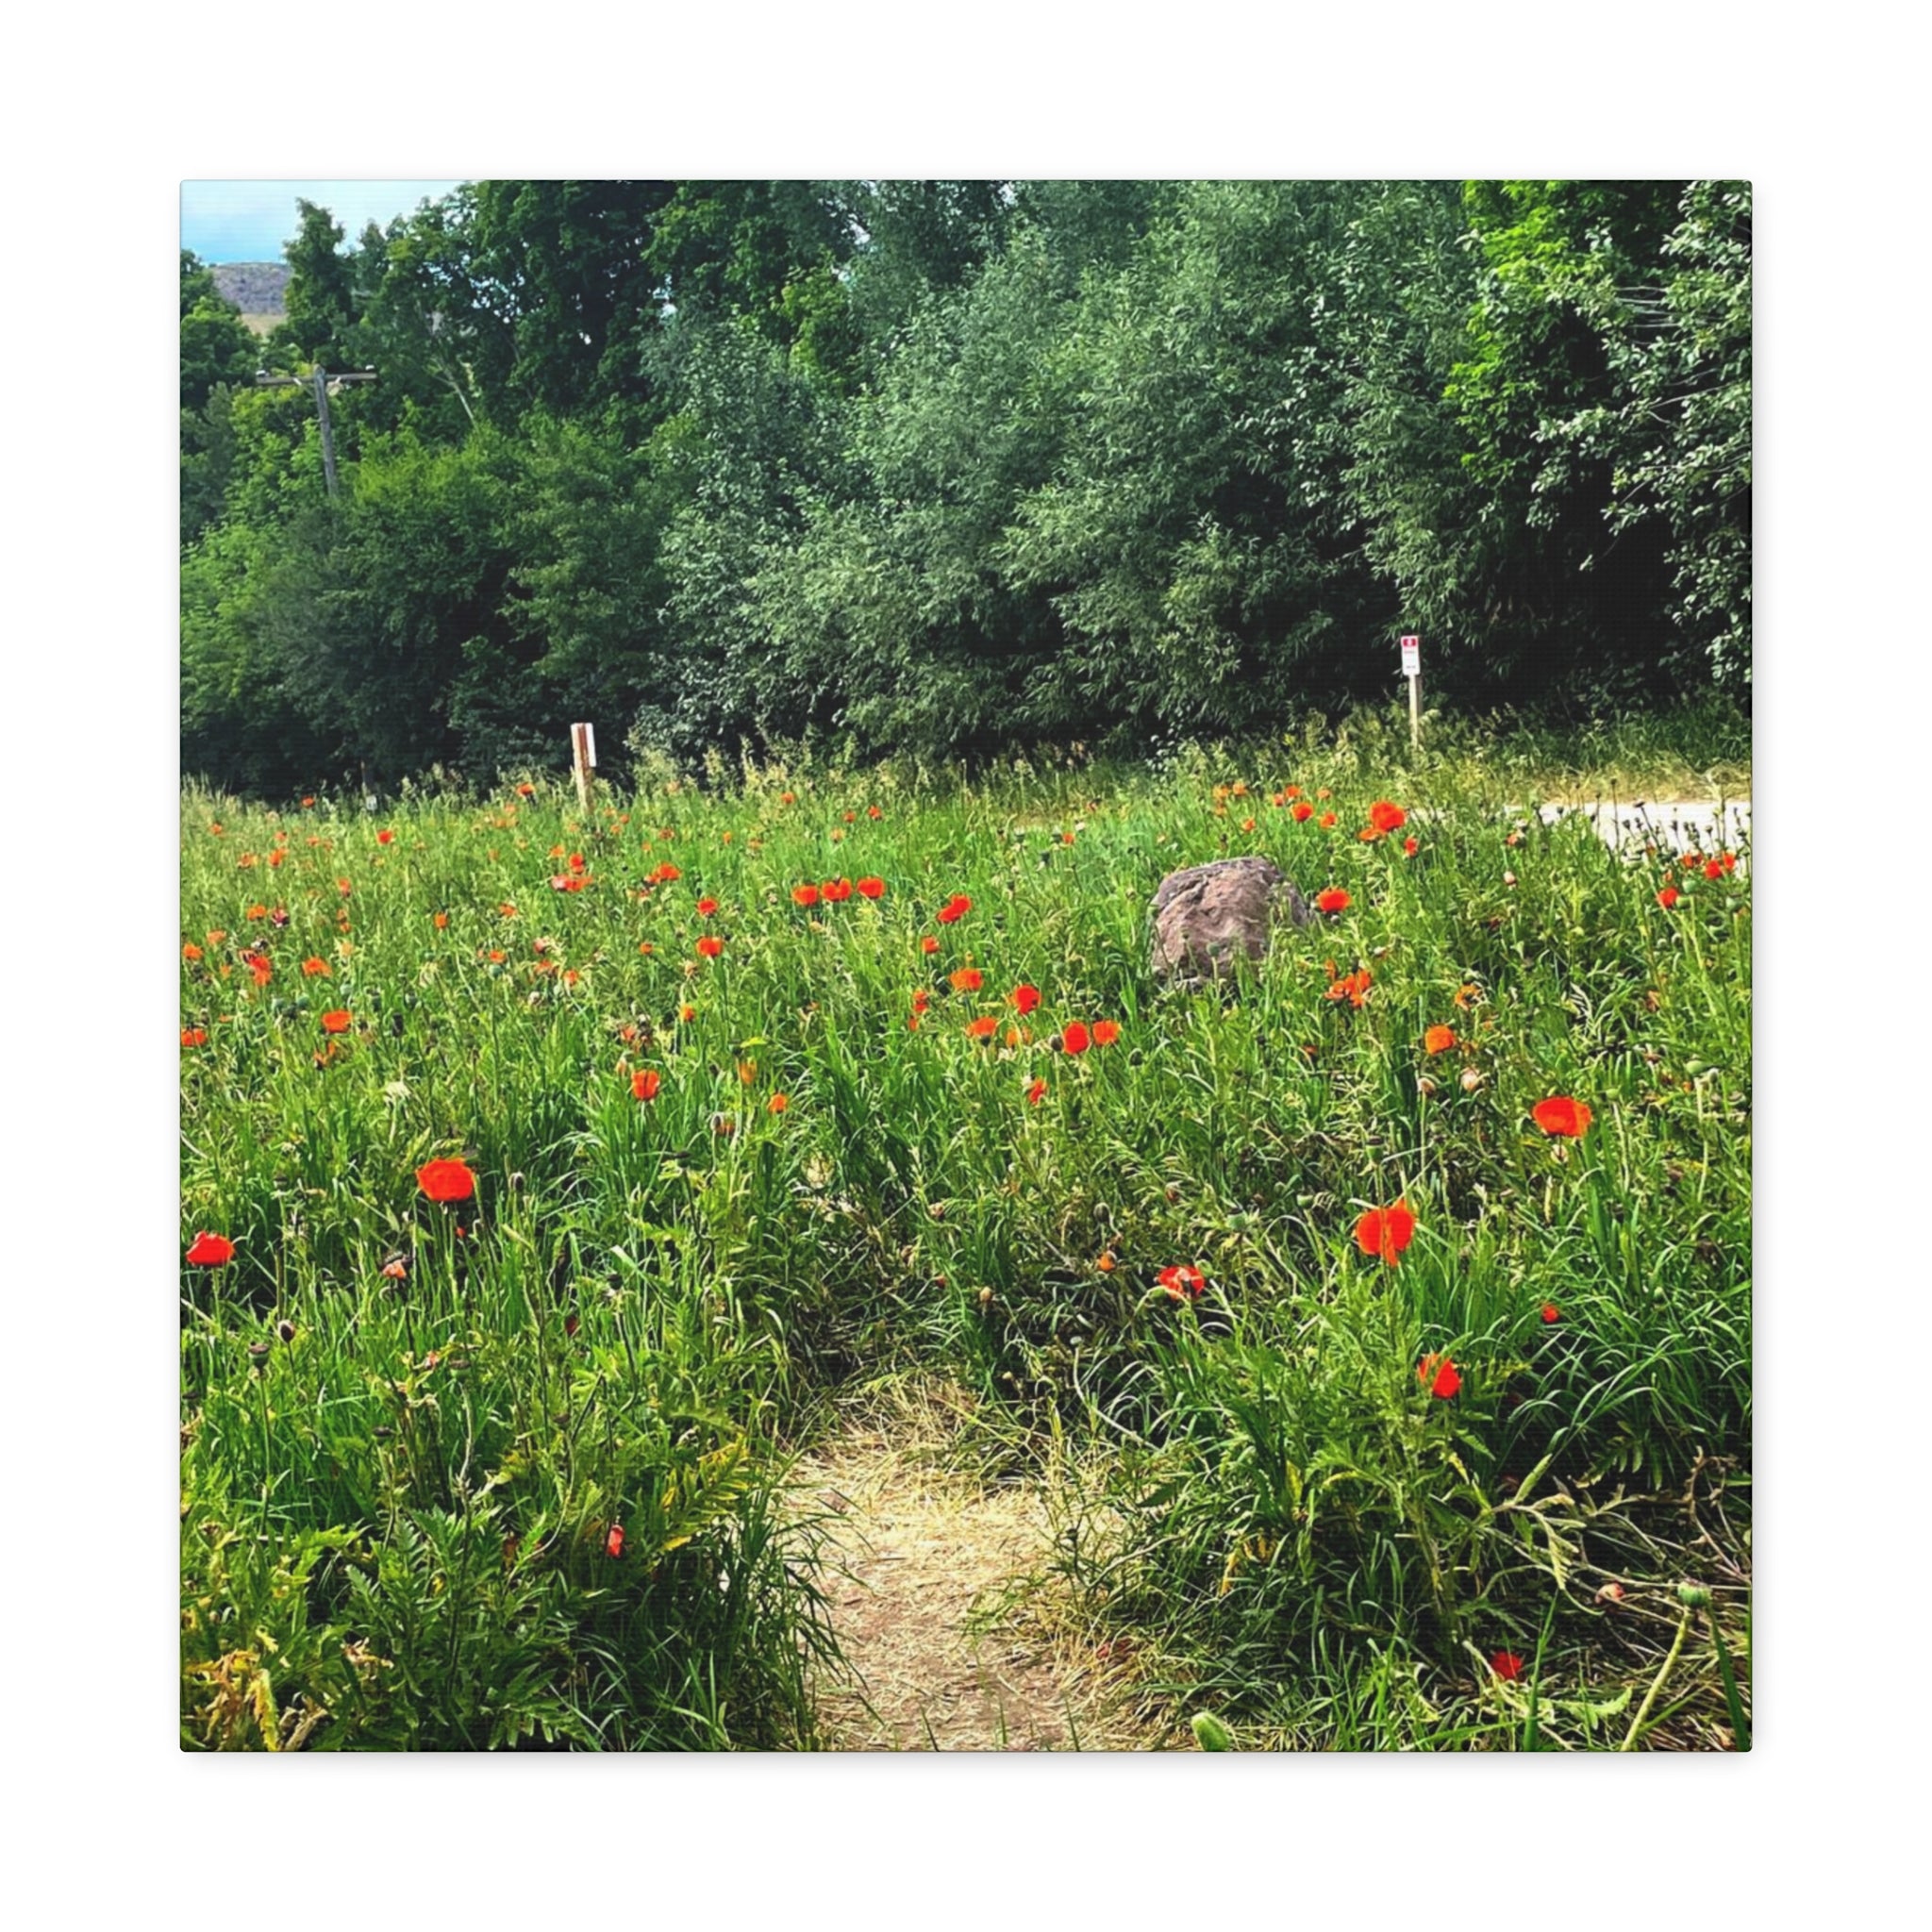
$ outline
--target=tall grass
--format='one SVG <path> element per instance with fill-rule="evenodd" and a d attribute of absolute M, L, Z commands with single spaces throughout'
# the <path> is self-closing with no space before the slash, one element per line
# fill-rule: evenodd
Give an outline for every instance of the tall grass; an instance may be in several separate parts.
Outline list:
<path fill-rule="evenodd" d="M 1710 878 L 1677 854 L 1613 855 L 1578 821 L 1543 825 L 1486 758 L 1365 762 L 1357 736 L 1236 762 L 1185 750 L 1150 774 L 1055 770 L 916 785 L 892 773 L 767 772 L 700 789 L 669 777 L 585 819 L 553 788 L 409 803 L 383 819 L 327 802 L 280 815 L 194 793 L 183 798 L 182 1018 L 182 1244 L 208 1229 L 235 1242 L 231 1262 L 182 1268 L 184 1740 L 195 1745 L 707 1747 L 811 1743 L 808 1663 L 831 1641 L 786 1462 L 826 1385 L 916 1361 L 942 1366 L 995 1399 L 1016 1455 L 1069 1440 L 1105 1452 L 1062 1549 L 1087 1614 L 1139 1647 L 1147 1690 L 1219 1714 L 1245 1742 L 1598 1745 L 1665 1658 L 1687 1575 L 1716 1591 L 1640 1741 L 1709 1742 L 1748 1710 L 1749 859 Z M 1228 988 L 1163 992 L 1147 976 L 1145 906 L 1165 871 L 1250 849 L 1349 899 Z M 1359 1216 L 1401 1200 L 1416 1227 L 1392 1265 L 1356 1242 Z M 417 1170 L 460 1157 L 477 1178 L 471 1201 L 428 1201 Z M 1530 1111 L 1555 1094 L 1591 1108 L 1581 1138 L 1552 1138 Z M 1536 1654 L 1536 1719 L 1492 1657 Z M 1409 810 L 1391 837 L 1357 838 L 1376 797 Z M 1198 1300 L 1160 1282 L 1182 1262 L 1205 1278 Z M 1432 1393 L 1426 1357 L 1457 1364 L 1456 1391 Z"/>

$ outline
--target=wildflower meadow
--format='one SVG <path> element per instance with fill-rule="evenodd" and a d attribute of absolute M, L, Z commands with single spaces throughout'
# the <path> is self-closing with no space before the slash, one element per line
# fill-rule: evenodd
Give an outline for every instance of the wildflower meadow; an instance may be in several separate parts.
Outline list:
<path fill-rule="evenodd" d="M 1181 753 L 1135 772 L 1047 759 L 971 778 L 812 767 L 647 775 L 582 808 L 555 779 L 262 807 L 192 789 L 181 800 L 181 1740 L 191 1749 L 808 1749 L 825 1743 L 816 1699 L 843 1668 L 821 1501 L 792 1476 L 851 1391 L 927 1377 L 960 1391 L 961 1452 L 993 1482 L 1041 1485 L 1052 1528 L 1016 1583 L 1158 1748 L 1743 1749 L 1751 1742 L 1751 886 L 1748 844 L 1652 834 L 1618 850 L 1491 759 L 1396 758 L 1385 742 Z M 1228 982 L 1171 989 L 1150 972 L 1147 907 L 1166 873 L 1252 851 L 1291 876 L 1312 911 Z"/>

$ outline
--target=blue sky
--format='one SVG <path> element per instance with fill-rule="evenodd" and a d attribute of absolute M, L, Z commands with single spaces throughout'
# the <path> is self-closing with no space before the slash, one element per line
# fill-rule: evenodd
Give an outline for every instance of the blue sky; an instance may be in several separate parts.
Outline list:
<path fill-rule="evenodd" d="M 306 199 L 328 209 L 352 246 L 371 219 L 384 225 L 396 216 L 412 213 L 423 200 L 437 198 L 460 185 L 458 180 L 184 180 L 181 189 L 181 245 L 208 263 L 280 260 L 283 243 L 293 237 L 298 225 L 296 200 Z"/>

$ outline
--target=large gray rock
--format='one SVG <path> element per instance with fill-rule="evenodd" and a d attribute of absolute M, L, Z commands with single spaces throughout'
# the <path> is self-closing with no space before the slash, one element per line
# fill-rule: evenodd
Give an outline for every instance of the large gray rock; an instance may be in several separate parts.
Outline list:
<path fill-rule="evenodd" d="M 1286 917 L 1300 926 L 1314 917 L 1291 881 L 1267 858 L 1248 854 L 1172 873 L 1160 883 L 1152 905 L 1152 967 L 1157 979 L 1191 988 L 1232 974 L 1242 958 L 1257 962 L 1266 956 L 1276 922 Z"/>

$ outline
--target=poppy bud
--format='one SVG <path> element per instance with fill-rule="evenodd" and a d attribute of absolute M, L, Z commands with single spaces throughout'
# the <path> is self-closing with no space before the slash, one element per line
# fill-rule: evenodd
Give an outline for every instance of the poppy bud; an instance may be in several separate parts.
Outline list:
<path fill-rule="evenodd" d="M 278 1323 L 275 1331 L 280 1341 L 285 1343 L 291 1343 L 295 1339 L 296 1329 L 292 1322 L 285 1319 Z"/>
<path fill-rule="evenodd" d="M 989 1305 L 993 1298 L 993 1291 L 990 1286 L 983 1286 L 978 1292 L 977 1299 L 980 1306 L 984 1307 Z"/>
<path fill-rule="evenodd" d="M 1438 1090 L 1436 1081 L 1427 1074 L 1418 1075 L 1417 1084 L 1419 1092 L 1425 1097 L 1433 1095 Z"/>
<path fill-rule="evenodd" d="M 1680 1603 L 1690 1609 L 1709 1609 L 1712 1601 L 1711 1592 L 1707 1588 L 1686 1582 L 1678 1586 L 1676 1593 Z"/>
<path fill-rule="evenodd" d="M 247 1351 L 251 1369 L 258 1370 L 263 1366 L 270 1352 L 269 1344 L 265 1342 L 250 1343 Z"/>

